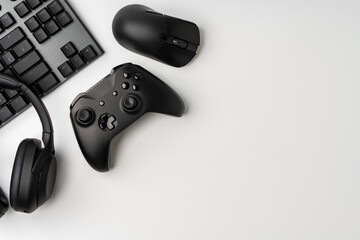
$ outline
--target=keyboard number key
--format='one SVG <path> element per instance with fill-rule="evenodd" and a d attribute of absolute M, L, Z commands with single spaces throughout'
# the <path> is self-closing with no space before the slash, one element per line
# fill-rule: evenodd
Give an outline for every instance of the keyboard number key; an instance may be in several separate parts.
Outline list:
<path fill-rule="evenodd" d="M 64 27 L 71 23 L 73 21 L 69 14 L 66 12 L 62 12 L 64 13 L 59 14 L 56 18 L 58 22 L 59 22 L 62 27 Z"/>
<path fill-rule="evenodd" d="M 34 9 L 43 3 L 39 0 L 26 0 L 26 1 L 31 8 Z"/>
<path fill-rule="evenodd" d="M 50 11 L 54 16 L 63 11 L 63 7 L 58 1 L 54 1 L 48 5 L 48 8 Z"/>
<path fill-rule="evenodd" d="M 40 27 L 40 25 L 38 21 L 35 17 L 32 17 L 26 21 L 25 24 L 30 31 L 33 32 Z"/>
<path fill-rule="evenodd" d="M 49 39 L 49 36 L 47 32 L 42 28 L 38 29 L 38 30 L 33 33 L 35 34 L 33 34 L 36 39 L 39 43 L 43 43 L 44 42 L 48 39 Z"/>
<path fill-rule="evenodd" d="M 43 8 L 43 9 L 39 11 L 36 15 L 41 22 L 44 23 L 45 23 L 51 19 L 51 15 L 50 14 L 46 8 Z"/>
<path fill-rule="evenodd" d="M 55 35 L 58 31 L 60 31 L 61 28 L 59 26 L 54 20 L 51 20 L 49 23 L 45 24 L 45 28 L 49 34 L 50 33 L 51 35 Z"/>

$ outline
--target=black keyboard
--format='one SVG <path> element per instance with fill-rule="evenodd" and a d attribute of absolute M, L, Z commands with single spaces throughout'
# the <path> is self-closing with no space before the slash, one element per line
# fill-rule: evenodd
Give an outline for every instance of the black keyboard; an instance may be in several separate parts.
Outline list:
<path fill-rule="evenodd" d="M 91 62 L 103 54 L 102 49 L 87 30 L 66 0 L 22 0 L 0 0 L 0 72 L 12 76 L 19 79 L 32 89 L 38 96 L 43 97 L 49 93 L 66 80 L 88 65 Z M 17 91 L 0 88 L 0 128 L 23 111 L 29 106 L 28 100 Z"/>

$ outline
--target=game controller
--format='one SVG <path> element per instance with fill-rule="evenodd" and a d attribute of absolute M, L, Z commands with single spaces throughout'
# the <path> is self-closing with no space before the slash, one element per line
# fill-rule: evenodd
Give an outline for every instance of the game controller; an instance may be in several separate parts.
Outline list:
<path fill-rule="evenodd" d="M 79 94 L 72 103 L 70 109 L 71 111 L 70 116 L 74 131 L 79 145 L 84 156 L 91 167 L 98 171 L 103 172 L 109 171 L 111 158 L 110 155 L 110 147 L 112 139 L 146 113 L 153 112 L 165 114 L 180 117 L 184 114 L 185 107 L 183 102 L 178 94 L 162 81 L 140 66 L 128 63 L 114 68 L 109 75 L 85 93 Z"/>

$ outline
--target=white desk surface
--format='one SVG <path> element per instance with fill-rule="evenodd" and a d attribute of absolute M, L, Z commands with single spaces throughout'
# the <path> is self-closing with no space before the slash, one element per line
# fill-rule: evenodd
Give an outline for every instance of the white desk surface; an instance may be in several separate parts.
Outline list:
<path fill-rule="evenodd" d="M 131 1 L 104 0 L 100 1 L 68 0 L 107 53 L 44 99 L 53 120 L 59 168 L 56 189 L 52 199 L 30 216 L 10 211 L 0 221 L 0 240 L 30 239 L 45 240 L 81 239 L 164 240 L 259 240 L 360 239 L 360 111 L 360 2 L 353 0 L 320 0 L 270 1 L 262 0 L 186 1 L 143 0 L 142 4 L 164 13 L 196 22 L 201 29 L 202 44 L 198 56 L 185 68 L 177 69 L 130 52 L 121 47 L 112 37 L 111 24 L 116 12 Z M 131 62 L 141 65 L 166 82 L 183 97 L 187 110 L 182 119 L 156 114 L 147 115 L 123 132 L 113 143 L 113 167 L 109 173 L 101 174 L 91 169 L 80 152 L 69 119 L 69 105 L 79 92 L 85 91 L 109 73 L 112 67 L 127 62 Z M 7 195 L 14 155 L 21 140 L 27 137 L 40 138 L 40 123 L 33 110 L 28 110 L 1 130 L 0 139 L 0 182 Z"/>

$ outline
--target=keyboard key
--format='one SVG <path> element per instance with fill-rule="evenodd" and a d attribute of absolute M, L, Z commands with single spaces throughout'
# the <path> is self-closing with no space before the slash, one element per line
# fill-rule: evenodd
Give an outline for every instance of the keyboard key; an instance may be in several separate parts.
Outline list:
<path fill-rule="evenodd" d="M 13 77 L 16 77 L 16 74 L 9 68 L 7 69 L 2 73 Z"/>
<path fill-rule="evenodd" d="M 13 115 L 9 108 L 6 106 L 0 109 L 0 119 L 1 123 L 3 123 L 10 119 Z"/>
<path fill-rule="evenodd" d="M 28 72 L 23 76 L 20 78 L 27 86 L 32 85 L 32 84 L 43 76 L 50 71 L 49 67 L 43 62 L 40 63 L 34 67 Z"/>
<path fill-rule="evenodd" d="M 17 28 L 15 29 L 0 40 L 0 44 L 3 49 L 6 50 L 7 50 L 14 45 L 24 38 L 25 36 L 21 29 L 19 28 Z"/>
<path fill-rule="evenodd" d="M 39 11 L 36 15 L 41 22 L 44 23 L 45 23 L 51 19 L 51 15 L 50 14 L 46 8 L 43 8 L 43 9 Z"/>
<path fill-rule="evenodd" d="M 0 106 L 4 105 L 7 101 L 6 100 L 6 99 L 3 94 L 4 93 L 0 93 Z"/>
<path fill-rule="evenodd" d="M 95 52 L 91 46 L 90 44 L 89 46 L 88 46 L 82 50 L 81 51 L 82 56 L 89 62 L 97 57 L 97 53 Z"/>
<path fill-rule="evenodd" d="M 23 56 L 27 53 L 33 49 L 33 47 L 31 43 L 30 43 L 28 39 L 25 39 L 13 48 L 13 51 L 18 58 L 22 57 Z"/>
<path fill-rule="evenodd" d="M 38 96 L 42 96 L 43 94 L 42 93 L 36 85 L 35 84 L 31 86 L 30 87 L 30 88 L 35 95 Z"/>
<path fill-rule="evenodd" d="M 10 106 L 12 107 L 14 111 L 18 113 L 19 112 L 24 109 L 27 105 L 27 104 L 22 96 L 19 96 L 14 99 L 14 100 L 10 102 Z"/>
<path fill-rule="evenodd" d="M 75 56 L 70 59 L 70 63 L 75 67 L 75 69 L 79 70 L 80 69 L 84 66 L 86 65 L 86 64 L 82 58 L 81 58 L 79 54 L 76 54 Z"/>
<path fill-rule="evenodd" d="M 4 91 L 6 94 L 10 99 L 15 97 L 18 93 L 16 90 L 9 89 L 5 89 Z"/>
<path fill-rule="evenodd" d="M 17 13 L 21 18 L 25 16 L 31 11 L 25 2 L 23 2 L 19 3 L 19 4 L 14 7 L 16 8 L 14 8 Z"/>
<path fill-rule="evenodd" d="M 71 66 L 68 62 L 63 63 L 60 67 L 59 65 L 58 69 L 60 71 L 64 78 L 66 78 L 73 74 L 74 72 L 73 68 Z"/>
<path fill-rule="evenodd" d="M 45 25 L 45 29 L 48 30 L 46 31 L 52 35 L 54 35 L 59 31 L 60 31 L 61 28 L 59 26 L 54 20 L 51 20 L 50 22 Z"/>
<path fill-rule="evenodd" d="M 34 9 L 40 5 L 41 5 L 41 1 L 39 0 L 26 0 L 26 1 L 31 8 Z"/>
<path fill-rule="evenodd" d="M 40 27 L 40 25 L 38 21 L 35 17 L 32 17 L 26 21 L 25 24 L 30 31 L 33 32 Z"/>
<path fill-rule="evenodd" d="M 56 77 L 52 74 L 53 73 L 49 74 L 39 81 L 38 84 L 42 91 L 45 93 L 49 91 L 55 87 L 59 83 Z"/>
<path fill-rule="evenodd" d="M 61 48 L 61 50 L 67 58 L 69 58 L 74 55 L 77 51 L 77 50 L 73 43 L 71 42 L 68 43 Z"/>
<path fill-rule="evenodd" d="M 16 60 L 14 56 L 13 56 L 11 52 L 8 52 L 4 54 L 1 58 L 6 65 L 9 66 L 15 62 Z"/>
<path fill-rule="evenodd" d="M 0 73 L 12 76 L 27 85 L 37 96 L 42 97 L 48 94 L 63 82 L 87 66 L 88 61 L 92 61 L 103 53 L 102 52 L 95 40 L 79 20 L 76 13 L 71 7 L 68 0 L 0 0 Z M 29 106 L 29 101 L 20 91 L 7 89 L 0 87 L 0 128 Z"/>
<path fill-rule="evenodd" d="M 43 28 L 38 29 L 35 33 L 34 31 L 34 36 L 39 43 L 43 43 L 44 42 L 48 39 L 49 39 L 49 35 L 47 34 Z"/>
<path fill-rule="evenodd" d="M 0 22 L 2 23 L 3 27 L 8 28 L 15 23 L 15 21 L 11 14 L 10 13 L 6 13 L 6 14 L 0 17 Z"/>
<path fill-rule="evenodd" d="M 56 18 L 58 22 L 59 22 L 62 27 L 64 27 L 71 23 L 73 21 L 69 14 L 66 12 L 62 12 L 64 13 L 59 14 Z"/>
<path fill-rule="evenodd" d="M 21 75 L 38 62 L 43 58 L 35 51 L 32 52 L 23 58 L 13 66 L 13 68 L 19 76 L 20 75 Z"/>
<path fill-rule="evenodd" d="M 54 1 L 48 5 L 48 8 L 50 11 L 54 16 L 63 11 L 63 6 L 58 1 Z"/>

